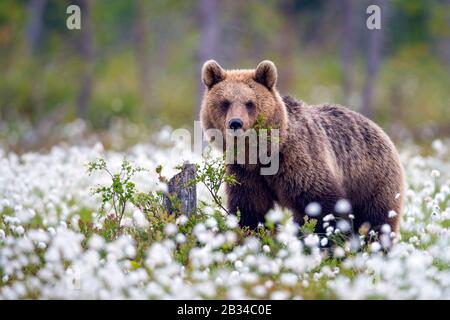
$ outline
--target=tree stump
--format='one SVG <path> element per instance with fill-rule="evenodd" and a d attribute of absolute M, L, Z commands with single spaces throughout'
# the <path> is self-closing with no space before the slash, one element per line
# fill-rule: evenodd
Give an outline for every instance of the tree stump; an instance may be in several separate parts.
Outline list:
<path fill-rule="evenodd" d="M 165 201 L 167 210 L 171 214 L 175 213 L 188 215 L 196 211 L 196 184 L 192 182 L 196 176 L 196 165 L 185 162 L 183 165 L 181 172 L 177 174 L 168 181 L 168 193 Z"/>

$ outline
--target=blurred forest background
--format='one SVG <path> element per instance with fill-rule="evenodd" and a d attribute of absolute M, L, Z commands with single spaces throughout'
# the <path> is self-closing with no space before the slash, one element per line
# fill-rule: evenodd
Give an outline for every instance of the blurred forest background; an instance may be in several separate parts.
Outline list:
<path fill-rule="evenodd" d="M 274 60 L 279 72 L 279 89 L 282 94 L 290 94 L 311 104 L 325 102 L 345 104 L 375 120 L 397 140 L 408 139 L 427 141 L 436 136 L 450 136 L 450 0 L 392 0 L 388 1 L 362 0 L 268 0 L 262 1 L 176 0 L 96 0 L 67 1 L 63 0 L 0 0 L 0 138 L 4 147 L 16 149 L 34 148 L 55 142 L 65 135 L 76 135 L 80 130 L 98 133 L 125 130 L 128 136 L 141 137 L 165 125 L 190 128 L 198 117 L 199 101 L 203 87 L 200 80 L 200 67 L 206 59 L 214 58 L 225 68 L 253 68 L 263 59 Z M 66 7 L 75 3 L 81 7 L 81 30 L 68 30 L 66 26 Z M 382 30 L 366 29 L 367 7 L 375 3 L 381 7 Z"/>

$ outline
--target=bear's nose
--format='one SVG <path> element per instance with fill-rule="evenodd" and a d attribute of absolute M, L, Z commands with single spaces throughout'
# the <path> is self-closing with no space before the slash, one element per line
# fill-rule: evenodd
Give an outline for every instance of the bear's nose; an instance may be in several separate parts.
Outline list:
<path fill-rule="evenodd" d="M 237 118 L 234 118 L 229 121 L 228 125 L 230 129 L 235 130 L 241 129 L 243 127 L 243 123 L 241 119 Z"/>

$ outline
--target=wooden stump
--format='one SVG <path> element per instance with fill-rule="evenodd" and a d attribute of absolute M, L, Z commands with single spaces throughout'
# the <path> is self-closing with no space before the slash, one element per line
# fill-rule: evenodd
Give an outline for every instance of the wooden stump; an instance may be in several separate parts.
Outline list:
<path fill-rule="evenodd" d="M 181 172 L 177 174 L 169 180 L 168 185 L 168 194 L 166 197 L 166 207 L 169 213 L 171 214 L 175 213 L 180 214 L 184 214 L 188 215 L 196 211 L 196 184 L 192 182 L 196 176 L 196 167 L 194 164 L 184 163 Z"/>

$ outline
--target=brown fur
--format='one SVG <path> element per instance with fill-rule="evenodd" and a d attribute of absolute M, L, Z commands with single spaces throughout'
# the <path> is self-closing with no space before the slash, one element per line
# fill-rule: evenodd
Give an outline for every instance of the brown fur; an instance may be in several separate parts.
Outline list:
<path fill-rule="evenodd" d="M 244 130 L 251 128 L 259 115 L 263 115 L 267 124 L 280 129 L 280 168 L 276 175 L 264 176 L 244 165 L 227 165 L 228 172 L 235 175 L 240 184 L 227 186 L 228 208 L 231 213 L 241 212 L 241 225 L 255 228 L 257 224 L 264 221 L 264 216 L 276 203 L 293 211 L 295 221 L 301 225 L 306 205 L 311 202 L 318 202 L 322 208 L 322 216 L 334 212 L 335 203 L 342 198 L 348 199 L 352 206 L 355 227 L 358 228 L 367 221 L 374 230 L 387 222 L 394 231 L 398 231 L 399 216 L 402 208 L 404 190 L 403 171 L 396 149 L 387 135 L 374 123 L 361 115 L 342 106 L 327 104 L 311 106 L 289 97 L 281 98 L 276 88 L 277 71 L 274 65 L 269 60 L 259 64 L 256 70 L 236 70 L 224 71 L 215 61 L 208 61 L 203 68 L 203 78 L 206 88 L 202 104 L 201 119 L 204 130 L 215 128 L 224 131 L 230 118 L 239 117 L 244 121 Z M 389 219 L 388 214 L 389 210 L 396 210 L 397 216 Z M 254 102 L 254 108 L 246 108 L 247 101 Z M 319 232 L 323 232 L 322 223 L 318 223 Z M 401 194 L 396 200 L 396 193 Z M 222 105 L 225 100 L 229 103 Z"/>

